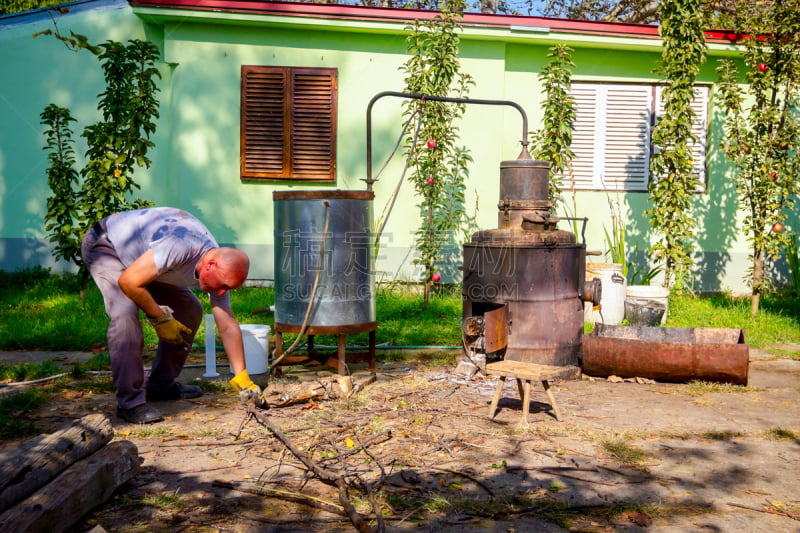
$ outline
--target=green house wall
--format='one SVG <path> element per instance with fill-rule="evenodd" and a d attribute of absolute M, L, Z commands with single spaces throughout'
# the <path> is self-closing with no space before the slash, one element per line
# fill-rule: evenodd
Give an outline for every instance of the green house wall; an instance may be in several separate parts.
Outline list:
<path fill-rule="evenodd" d="M 366 173 L 366 116 L 368 100 L 382 91 L 402 91 L 405 86 L 400 68 L 407 59 L 405 20 L 339 20 L 335 18 L 196 12 L 131 6 L 121 0 L 76 3 L 70 14 L 54 16 L 59 31 L 86 34 L 92 42 L 148 38 L 162 48 L 161 110 L 151 168 L 136 171 L 141 196 L 160 204 L 188 209 L 205 221 L 220 242 L 240 247 L 252 256 L 251 279 L 273 279 L 273 190 L 332 189 L 363 190 Z M 72 52 L 51 36 L 32 37 L 33 33 L 55 27 L 47 11 L 0 19 L 0 190 L 0 269 L 11 270 L 37 264 L 64 270 L 70 266 L 53 262 L 43 223 L 48 193 L 43 129 L 38 114 L 51 102 L 70 108 L 76 119 L 77 152 L 82 155 L 86 149 L 77 133 L 87 124 L 97 120 L 96 95 L 104 89 L 98 61 L 88 52 Z M 337 180 L 335 185 L 245 182 L 239 179 L 240 66 L 246 64 L 338 68 L 338 139 Z M 574 47 L 574 80 L 657 82 L 652 71 L 660 57 L 657 39 L 569 34 L 508 27 L 473 27 L 464 28 L 460 50 L 462 69 L 477 81 L 469 96 L 478 99 L 513 100 L 525 109 L 532 130 L 541 122 L 541 89 L 537 75 L 546 63 L 548 49 L 559 41 Z M 697 196 L 698 218 L 696 289 L 746 291 L 742 279 L 747 267 L 747 245 L 740 233 L 740 219 L 729 171 L 716 148 L 720 129 L 720 114 L 711 108 L 708 153 L 708 187 Z M 467 184 L 466 210 L 480 228 L 496 228 L 500 161 L 517 158 L 523 132 L 520 114 L 508 106 L 469 106 L 459 126 L 461 141 L 474 158 Z M 648 206 L 647 194 L 580 191 L 575 195 L 576 215 L 589 217 L 586 234 L 588 250 L 605 251 L 603 227 L 610 227 L 609 201 L 619 202 L 627 219 L 628 249 L 642 256 L 652 237 L 642 213 Z M 405 184 L 389 218 L 376 267 L 378 281 L 421 279 L 412 262 L 414 233 L 420 218 L 412 186 Z M 401 99 L 383 98 L 376 103 L 372 115 L 373 173 L 378 173 L 402 129 Z M 395 155 L 375 185 L 374 217 L 381 216 L 403 170 L 403 158 Z M 712 45 L 711 57 L 697 81 L 713 85 L 716 58 L 735 53 L 730 46 Z M 454 247 L 442 260 L 445 281 L 459 281 L 460 250 Z"/>

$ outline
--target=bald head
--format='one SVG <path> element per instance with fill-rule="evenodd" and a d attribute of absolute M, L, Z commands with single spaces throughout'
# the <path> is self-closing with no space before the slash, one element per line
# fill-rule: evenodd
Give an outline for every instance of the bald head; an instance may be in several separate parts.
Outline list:
<path fill-rule="evenodd" d="M 228 247 L 221 247 L 209 250 L 200 261 L 198 274 L 201 288 L 207 292 L 219 294 L 235 289 L 243 285 L 247 278 L 250 262 L 248 256 L 242 251 Z"/>
<path fill-rule="evenodd" d="M 247 278 L 247 273 L 250 272 L 250 259 L 243 251 L 232 248 L 222 247 L 224 248 L 217 248 L 216 258 L 223 270 L 227 271 L 233 276 L 242 280 L 238 286 L 241 286 Z"/>

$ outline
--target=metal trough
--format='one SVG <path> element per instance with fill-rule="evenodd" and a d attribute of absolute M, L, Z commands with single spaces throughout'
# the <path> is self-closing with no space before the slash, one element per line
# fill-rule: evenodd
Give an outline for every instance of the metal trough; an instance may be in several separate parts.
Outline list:
<path fill-rule="evenodd" d="M 748 378 L 749 348 L 745 342 L 743 330 L 723 328 L 674 328 L 613 326 L 597 323 L 593 332 L 583 337 L 583 372 L 588 375 L 597 376 L 643 377 L 662 381 L 681 382 L 696 380 L 747 385 Z"/>

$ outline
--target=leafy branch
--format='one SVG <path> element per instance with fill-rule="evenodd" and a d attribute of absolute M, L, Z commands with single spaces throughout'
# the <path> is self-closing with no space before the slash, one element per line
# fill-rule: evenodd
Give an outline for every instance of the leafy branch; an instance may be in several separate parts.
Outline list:
<path fill-rule="evenodd" d="M 744 63 L 747 69 L 743 74 L 746 90 L 740 86 L 742 74 L 732 60 L 722 60 L 717 70 L 719 76 L 720 102 L 725 112 L 725 139 L 720 146 L 726 157 L 736 168 L 735 180 L 746 237 L 750 245 L 750 265 L 746 278 L 751 288 L 751 311 L 754 316 L 758 313 L 761 294 L 771 289 L 771 280 L 767 273 L 767 262 L 777 257 L 789 238 L 782 228 L 787 216 L 793 209 L 798 188 L 800 135 L 799 107 L 800 87 L 800 13 L 792 6 L 777 2 L 771 5 L 742 7 L 734 13 L 735 29 L 746 33 Z"/>
<path fill-rule="evenodd" d="M 155 133 L 159 103 L 156 97 L 158 90 L 155 80 L 160 74 L 155 66 L 159 53 L 155 44 L 133 39 L 126 45 L 113 41 L 94 46 L 83 36 L 62 37 L 57 30 L 38 33 L 53 35 L 72 49 L 86 49 L 97 56 L 104 73 L 106 88 L 99 96 L 98 108 L 103 119 L 85 127 L 81 135 L 87 139 L 86 165 L 77 172 L 71 123 L 75 121 L 69 110 L 51 103 L 40 115 L 47 141 L 44 149 L 49 151 L 48 184 L 52 194 L 48 197 L 45 225 L 49 240 L 54 244 L 53 257 L 71 262 L 78 266 L 82 292 L 86 287 L 88 276 L 80 254 L 81 239 L 90 225 L 115 212 L 152 204 L 132 197 L 134 190 L 140 188 L 132 177 L 136 167 L 150 167 L 149 151 L 154 145 L 149 136 Z"/>
<path fill-rule="evenodd" d="M 690 105 L 694 96 L 694 84 L 701 65 L 705 62 L 707 47 L 704 40 L 702 15 L 696 0 L 663 0 L 660 9 L 661 23 L 659 30 L 664 41 L 661 62 L 655 72 L 664 77 L 666 82 L 662 92 L 664 110 L 653 130 L 652 141 L 655 149 L 650 161 L 651 177 L 648 186 L 652 207 L 644 211 L 658 240 L 650 247 L 650 254 L 656 258 L 656 264 L 663 264 L 664 286 L 680 290 L 689 285 L 692 264 L 691 241 L 696 223 L 691 210 L 692 195 L 701 185 L 693 169 L 692 146 L 697 140 L 692 131 L 695 114 Z"/>
<path fill-rule="evenodd" d="M 464 180 L 471 157 L 465 149 L 456 147 L 458 129 L 456 123 L 463 115 L 465 105 L 421 99 L 414 99 L 404 104 L 404 116 L 420 115 L 420 131 L 405 139 L 412 171 L 410 178 L 420 199 L 421 223 L 416 232 L 415 245 L 420 255 L 413 261 L 425 270 L 424 304 L 427 308 L 431 286 L 440 279 L 435 265 L 444 245 L 465 220 L 464 197 Z M 464 6 L 462 1 L 443 6 L 441 12 L 429 21 L 417 20 L 409 26 L 408 51 L 411 56 L 401 69 L 405 72 L 406 93 L 465 98 L 474 82 L 470 75 L 461 72 L 458 57 L 460 23 Z"/>

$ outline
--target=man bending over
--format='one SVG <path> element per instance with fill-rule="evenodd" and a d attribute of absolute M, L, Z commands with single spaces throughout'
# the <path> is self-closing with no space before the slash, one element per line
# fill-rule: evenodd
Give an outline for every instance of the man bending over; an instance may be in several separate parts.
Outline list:
<path fill-rule="evenodd" d="M 219 246 L 205 225 L 186 211 L 168 207 L 155 207 L 116 213 L 94 224 L 82 241 L 82 258 L 103 296 L 106 313 L 109 317 L 108 344 L 118 407 L 117 415 L 128 422 L 147 424 L 162 421 L 164 416 L 147 402 L 195 398 L 203 395 L 200 387 L 183 385 L 175 381 L 183 368 L 203 313 L 202 305 L 189 288 L 198 287 L 209 294 L 213 315 L 234 373 L 231 384 L 243 397 L 252 396 L 258 405 L 260 401 L 260 388 L 252 382 L 246 370 L 241 330 L 231 310 L 228 292 L 239 287 L 245 282 L 249 269 L 249 257 L 240 250 Z M 143 311 L 159 337 L 158 348 L 149 374 L 145 375 L 142 353 L 144 345 L 139 310 Z"/>

